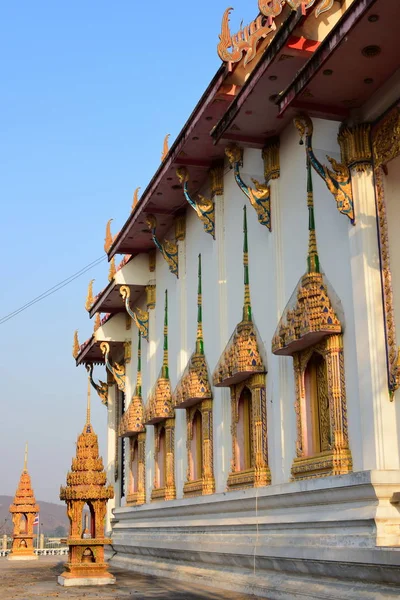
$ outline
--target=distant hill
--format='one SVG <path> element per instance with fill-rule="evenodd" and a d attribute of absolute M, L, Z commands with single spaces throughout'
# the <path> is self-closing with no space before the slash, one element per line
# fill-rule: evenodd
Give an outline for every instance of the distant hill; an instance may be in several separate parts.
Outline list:
<path fill-rule="evenodd" d="M 57 527 L 63 527 L 67 532 L 69 528 L 69 523 L 66 511 L 66 505 L 44 502 L 37 500 L 40 507 L 40 528 L 42 533 L 49 534 L 53 534 Z M 0 495 L 0 535 L 12 532 L 12 525 L 11 516 L 9 512 L 9 507 L 13 500 L 13 496 L 4 496 Z"/>

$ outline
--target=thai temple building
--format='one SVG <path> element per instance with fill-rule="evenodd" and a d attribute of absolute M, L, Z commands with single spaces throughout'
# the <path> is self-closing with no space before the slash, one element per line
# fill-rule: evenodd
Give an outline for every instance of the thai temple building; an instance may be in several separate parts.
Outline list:
<path fill-rule="evenodd" d="M 262 0 L 254 1 L 254 21 L 237 32 L 230 30 L 230 9 L 224 12 L 217 50 L 223 62 L 171 147 L 165 138 L 160 167 L 140 196 L 137 189 L 125 223 L 116 235 L 108 221 L 104 247 L 111 265 L 106 287 L 89 285 L 86 308 L 95 325 L 93 335 L 81 346 L 75 333 L 74 354 L 77 365 L 84 365 L 103 405 L 108 427 L 107 476 L 116 493 L 109 502 L 106 531 L 113 541 L 112 564 L 128 566 L 139 572 L 195 580 L 272 599 L 313 598 L 369 599 L 398 597 L 400 584 L 400 332 L 400 181 L 400 62 L 396 24 L 400 23 L 400 3 L 396 0 Z"/>

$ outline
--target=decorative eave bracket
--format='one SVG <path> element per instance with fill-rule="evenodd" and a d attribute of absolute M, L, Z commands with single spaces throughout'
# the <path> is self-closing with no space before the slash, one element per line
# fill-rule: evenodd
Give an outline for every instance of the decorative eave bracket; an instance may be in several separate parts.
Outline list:
<path fill-rule="evenodd" d="M 240 168 L 243 164 L 242 155 L 243 153 L 241 148 L 235 144 L 229 144 L 225 150 L 225 153 L 233 169 L 236 182 L 241 190 L 249 200 L 251 204 L 256 211 L 259 223 L 265 226 L 271 231 L 271 204 L 269 180 L 279 178 L 279 140 L 273 140 L 273 144 L 267 147 L 263 150 L 264 166 L 266 180 L 265 183 L 259 183 L 256 179 L 252 179 L 254 188 L 247 185 L 242 178 L 240 172 Z M 276 157 L 271 158 L 270 148 Z"/>
<path fill-rule="evenodd" d="M 130 290 L 129 286 L 120 286 L 120 293 L 122 297 L 125 302 L 125 307 L 128 314 L 132 319 L 138 328 L 141 335 L 148 341 L 149 339 L 149 312 L 141 310 L 140 308 L 136 307 L 136 311 L 132 310 L 129 303 L 130 297 Z"/>
<path fill-rule="evenodd" d="M 169 240 L 165 239 L 163 243 L 159 241 L 156 235 L 156 231 L 157 223 L 156 219 L 154 215 L 147 215 L 146 222 L 150 231 L 151 231 L 154 243 L 163 256 L 167 263 L 171 272 L 178 277 L 178 247 L 176 243 Z"/>
<path fill-rule="evenodd" d="M 110 351 L 110 347 L 108 342 L 102 342 L 100 345 L 101 352 L 103 353 L 105 360 L 106 367 L 113 377 L 116 383 L 118 388 L 123 392 L 125 392 L 126 377 L 125 370 L 125 366 L 117 363 L 111 364 L 109 355 Z"/>
<path fill-rule="evenodd" d="M 92 386 L 96 391 L 101 400 L 102 404 L 108 407 L 108 387 L 107 383 L 103 382 L 100 379 L 97 385 L 93 378 L 93 363 L 89 363 L 85 365 L 87 371 L 89 375 L 90 382 Z"/>
<path fill-rule="evenodd" d="M 199 194 L 199 201 L 193 200 L 189 193 L 188 188 L 189 174 L 186 167 L 180 167 L 176 170 L 176 174 L 183 187 L 184 196 L 189 204 L 196 212 L 204 227 L 204 230 L 211 235 L 215 240 L 215 209 L 213 201 Z"/>
<path fill-rule="evenodd" d="M 313 168 L 316 172 L 324 181 L 329 190 L 334 197 L 337 205 L 338 211 L 348 217 L 353 225 L 355 224 L 355 218 L 353 196 L 352 190 L 350 168 L 343 162 L 338 162 L 333 158 L 326 156 L 331 165 L 333 170 L 322 164 L 316 157 L 312 146 L 313 126 L 312 121 L 308 115 L 301 115 L 295 119 L 294 123 L 301 137 L 300 144 L 303 144 L 303 137 L 305 137 L 306 149 L 309 159 Z"/>

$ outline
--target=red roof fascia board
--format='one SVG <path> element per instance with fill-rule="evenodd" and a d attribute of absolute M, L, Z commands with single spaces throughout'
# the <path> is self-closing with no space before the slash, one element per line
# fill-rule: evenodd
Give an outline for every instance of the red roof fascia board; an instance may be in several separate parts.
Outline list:
<path fill-rule="evenodd" d="M 281 96 L 278 104 L 279 108 L 279 114 L 281 117 L 288 107 L 292 104 L 295 99 L 305 88 L 344 39 L 364 15 L 378 0 L 355 0 L 347 10 L 306 64 L 299 72 L 290 85 Z"/>
<path fill-rule="evenodd" d="M 135 211 L 127 220 L 116 237 L 108 252 L 108 258 L 109 260 L 118 253 L 119 246 L 126 236 L 129 225 L 137 220 L 145 210 L 157 187 L 172 164 L 177 158 L 179 154 L 184 148 L 186 140 L 192 133 L 205 110 L 214 99 L 221 85 L 228 74 L 224 63 L 218 70 L 188 119 L 178 136 L 171 147 L 165 159 L 161 164 L 145 190 Z M 156 196 L 153 201 L 157 203 Z"/>

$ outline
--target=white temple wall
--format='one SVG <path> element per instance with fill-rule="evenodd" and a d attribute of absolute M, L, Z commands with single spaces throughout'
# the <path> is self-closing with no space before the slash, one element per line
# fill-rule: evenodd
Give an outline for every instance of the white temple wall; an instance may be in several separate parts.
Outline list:
<path fill-rule="evenodd" d="M 171 385 L 174 389 L 195 347 L 197 308 L 197 275 L 198 253 L 202 254 L 203 327 L 206 356 L 211 376 L 225 345 L 242 317 L 243 297 L 243 205 L 247 207 L 250 289 L 254 321 L 264 347 L 267 376 L 267 407 L 269 460 L 273 485 L 289 481 L 296 441 L 295 396 L 292 358 L 271 355 L 271 341 L 282 311 L 307 267 L 308 223 L 305 150 L 293 125 L 289 125 L 281 135 L 280 144 L 281 179 L 272 182 L 272 233 L 258 222 L 256 212 L 235 182 L 232 170 L 225 168 L 224 197 L 216 196 L 216 240 L 206 233 L 196 213 L 188 206 L 186 213 L 186 239 L 179 242 L 179 280 L 172 274 L 160 252 L 156 252 L 156 272 L 148 274 L 156 279 L 156 309 L 150 311 L 150 343 L 142 342 L 143 397 L 147 398 L 161 369 L 163 352 L 164 292 L 168 288 L 169 364 Z M 344 350 L 350 447 L 355 471 L 370 467 L 373 462 L 366 449 L 359 386 L 360 375 L 356 352 L 355 310 L 353 300 L 354 276 L 359 266 L 351 257 L 351 238 L 357 231 L 346 217 L 338 212 L 335 200 L 320 177 L 313 171 L 314 200 L 317 241 L 322 270 L 340 300 L 344 315 L 339 315 L 344 325 Z M 229 389 L 214 388 L 214 467 L 217 492 L 225 491 L 231 456 L 230 411 Z M 182 498 L 187 466 L 186 433 L 186 417 L 184 409 L 176 412 L 175 442 L 176 496 Z M 339 123 L 314 119 L 314 149 L 319 160 L 326 163 L 326 154 L 339 158 L 337 135 Z M 245 149 L 242 177 L 249 184 L 251 177 L 263 181 L 263 163 L 260 149 Z M 388 187 L 388 220 L 392 229 L 398 221 L 398 208 L 394 201 L 400 180 L 393 167 L 392 188 Z M 153 427 L 149 426 L 146 446 L 147 468 L 147 501 L 150 501 L 154 458 Z M 128 372 L 133 385 L 127 384 L 127 403 L 130 399 L 136 377 L 137 328 L 132 324 L 132 360 Z M 400 289 L 396 294 L 396 319 L 400 321 Z M 394 271 L 394 286 L 400 287 L 400 269 Z M 400 244 L 392 231 L 395 256 L 399 253 Z M 146 298 L 144 293 L 138 304 L 145 309 Z M 166 237 L 174 240 L 175 231 L 171 230 Z M 279 196 L 279 207 L 273 191 Z M 392 270 L 398 268 L 392 259 Z"/>

